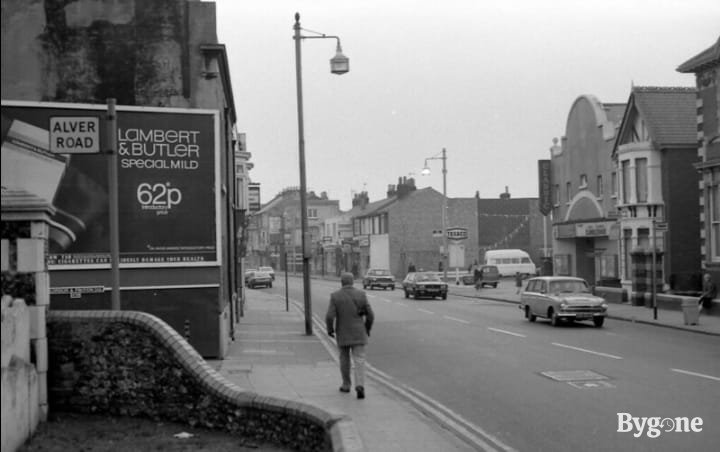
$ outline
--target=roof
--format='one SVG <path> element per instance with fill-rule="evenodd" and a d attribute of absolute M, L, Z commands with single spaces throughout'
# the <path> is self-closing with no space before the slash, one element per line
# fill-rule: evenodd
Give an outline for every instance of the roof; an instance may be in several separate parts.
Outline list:
<path fill-rule="evenodd" d="M 691 58 L 687 61 L 679 66 L 676 70 L 682 73 L 695 73 L 712 66 L 720 64 L 720 36 L 718 39 L 713 45 Z"/>
<path fill-rule="evenodd" d="M 391 197 L 369 203 L 364 206 L 354 206 L 351 210 L 347 212 L 351 218 L 356 218 L 368 216 L 375 214 L 384 209 L 399 199 L 396 195 Z"/>
<path fill-rule="evenodd" d="M 51 215 L 55 213 L 55 208 L 46 200 L 22 189 L 2 186 L 1 191 L 1 206 L 3 214 L 26 212 L 35 212 L 42 211 Z"/>
<path fill-rule="evenodd" d="M 618 139 L 622 139 L 623 131 L 629 124 L 625 122 L 630 120 L 629 115 L 634 106 L 645 121 L 652 140 L 660 147 L 671 145 L 695 145 L 697 141 L 696 98 L 696 88 L 680 87 L 633 87 L 623 121 Z"/>

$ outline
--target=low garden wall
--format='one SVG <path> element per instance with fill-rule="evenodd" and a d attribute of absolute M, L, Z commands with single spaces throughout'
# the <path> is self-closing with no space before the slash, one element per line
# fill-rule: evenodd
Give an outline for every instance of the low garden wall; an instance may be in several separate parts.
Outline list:
<path fill-rule="evenodd" d="M 243 438 L 268 442 L 294 450 L 311 451 L 333 451 L 362 450 L 348 445 L 352 442 L 347 435 L 356 435 L 352 421 L 345 415 L 331 413 L 310 404 L 263 396 L 243 389 L 229 382 L 207 364 L 204 360 L 175 330 L 158 318 L 146 313 L 129 311 L 50 311 L 48 317 L 49 368 L 48 379 L 49 403 L 51 410 L 142 417 L 222 430 Z"/>

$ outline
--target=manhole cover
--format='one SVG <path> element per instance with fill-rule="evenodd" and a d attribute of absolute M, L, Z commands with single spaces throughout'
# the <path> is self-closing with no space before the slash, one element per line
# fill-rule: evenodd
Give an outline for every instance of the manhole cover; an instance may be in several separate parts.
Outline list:
<path fill-rule="evenodd" d="M 551 371 L 541 372 L 542 375 L 554 380 L 563 382 L 576 381 L 585 381 L 604 380 L 609 378 L 605 376 L 589 370 L 571 370 L 567 371 Z"/>

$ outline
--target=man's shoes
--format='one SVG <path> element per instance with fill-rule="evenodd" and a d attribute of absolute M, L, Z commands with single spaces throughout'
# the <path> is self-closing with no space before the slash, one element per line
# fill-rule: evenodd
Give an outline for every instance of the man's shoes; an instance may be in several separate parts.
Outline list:
<path fill-rule="evenodd" d="M 348 387 L 341 386 L 339 389 L 339 391 L 344 393 L 348 393 L 350 392 L 350 388 Z"/>
<path fill-rule="evenodd" d="M 363 399 L 365 398 L 365 394 L 364 387 L 362 386 L 357 386 L 356 389 L 357 395 L 357 399 Z"/>

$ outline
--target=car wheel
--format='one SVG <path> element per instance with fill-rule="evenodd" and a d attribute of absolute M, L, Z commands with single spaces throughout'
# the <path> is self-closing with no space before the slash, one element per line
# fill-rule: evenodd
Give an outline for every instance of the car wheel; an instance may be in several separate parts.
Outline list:
<path fill-rule="evenodd" d="M 594 326 L 599 328 L 603 326 L 604 322 L 604 317 L 594 317 L 593 320 Z"/>
<path fill-rule="evenodd" d="M 443 299 L 441 300 L 446 300 L 447 298 L 447 294 L 443 294 L 441 298 Z"/>
<path fill-rule="evenodd" d="M 395 286 L 393 286 L 395 285 L 391 286 L 391 290 L 395 291 L 393 290 L 395 290 Z"/>
<path fill-rule="evenodd" d="M 537 317 L 533 314 L 532 313 L 529 306 L 525 306 L 525 318 L 530 322 L 535 322 Z"/>
<path fill-rule="evenodd" d="M 409 298 L 409 292 L 406 290 L 404 290 L 404 294 L 405 298 Z"/>
<path fill-rule="evenodd" d="M 497 288 L 497 283 L 494 283 L 493 286 L 493 288 Z"/>
<path fill-rule="evenodd" d="M 268 286 L 270 288 L 274 287 L 273 286 L 271 282 Z"/>
<path fill-rule="evenodd" d="M 554 311 L 551 311 L 549 316 L 550 316 L 552 326 L 556 327 L 559 326 L 561 320 L 559 315 L 553 310 Z"/>

